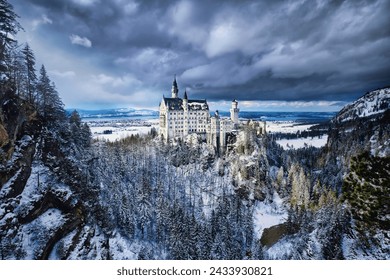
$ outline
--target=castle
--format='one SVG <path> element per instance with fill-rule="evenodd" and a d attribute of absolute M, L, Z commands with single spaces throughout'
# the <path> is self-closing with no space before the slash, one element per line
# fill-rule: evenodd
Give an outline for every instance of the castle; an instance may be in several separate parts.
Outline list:
<path fill-rule="evenodd" d="M 227 146 L 230 138 L 234 136 L 239 124 L 238 114 L 239 114 L 238 102 L 235 100 L 232 101 L 232 106 L 230 110 L 230 118 L 221 118 L 217 110 L 213 116 L 210 116 L 209 107 L 205 99 L 199 100 L 188 99 L 187 91 L 184 92 L 183 99 L 179 97 L 179 90 L 175 76 L 173 83 L 170 98 L 163 97 L 159 107 L 160 115 L 160 134 L 166 143 L 171 139 L 178 138 L 182 140 L 189 135 L 194 133 L 198 135 L 209 144 L 220 150 Z"/>

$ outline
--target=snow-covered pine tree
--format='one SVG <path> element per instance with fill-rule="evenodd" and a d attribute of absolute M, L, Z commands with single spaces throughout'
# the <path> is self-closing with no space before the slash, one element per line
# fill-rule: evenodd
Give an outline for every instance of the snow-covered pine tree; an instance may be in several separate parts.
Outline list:
<path fill-rule="evenodd" d="M 16 42 L 14 38 L 18 31 L 23 29 L 17 19 L 18 15 L 14 12 L 13 7 L 7 0 L 0 0 L 0 75 L 7 73 L 8 68 L 5 62 L 10 54 L 10 52 Z"/>
<path fill-rule="evenodd" d="M 27 98 L 31 104 L 35 104 L 35 99 L 37 82 L 37 78 L 35 66 L 35 56 L 32 50 L 26 42 L 25 46 L 22 51 L 23 57 L 24 58 L 25 70 L 26 71 L 24 79 L 24 87 Z"/>
<path fill-rule="evenodd" d="M 64 105 L 61 100 L 55 87 L 54 83 L 52 83 L 47 73 L 44 65 L 42 65 L 40 70 L 40 74 L 39 79 L 37 84 L 38 104 L 39 104 L 38 108 L 40 113 L 43 118 L 45 125 L 51 125 L 61 122 L 65 119 L 65 114 Z"/>

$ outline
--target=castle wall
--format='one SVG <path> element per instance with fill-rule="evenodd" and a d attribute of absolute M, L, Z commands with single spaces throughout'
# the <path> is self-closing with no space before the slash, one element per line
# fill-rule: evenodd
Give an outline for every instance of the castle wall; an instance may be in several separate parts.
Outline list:
<path fill-rule="evenodd" d="M 214 117 L 210 117 L 209 110 L 206 100 L 189 100 L 187 97 L 187 93 L 184 94 L 184 99 L 178 98 L 178 88 L 175 77 L 172 88 L 172 98 L 164 98 L 160 106 L 160 133 L 168 143 L 169 139 L 178 138 L 183 139 L 188 135 L 194 133 L 201 135 L 206 142 L 218 149 L 226 147 L 228 140 L 227 138 L 233 130 L 237 128 L 239 124 L 238 113 L 239 115 L 238 102 L 235 100 L 232 101 L 232 106 L 230 110 L 230 119 L 220 119 L 217 111 Z"/>

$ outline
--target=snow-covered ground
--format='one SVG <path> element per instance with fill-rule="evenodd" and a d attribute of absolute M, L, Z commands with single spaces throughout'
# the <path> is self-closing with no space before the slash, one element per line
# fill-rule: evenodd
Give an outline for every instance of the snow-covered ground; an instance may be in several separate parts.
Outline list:
<path fill-rule="evenodd" d="M 328 137 L 325 133 L 324 135 L 317 137 L 313 137 L 290 139 L 282 139 L 275 141 L 285 149 L 297 149 L 302 148 L 307 146 L 311 146 L 319 148 L 320 147 L 325 146 Z M 316 124 L 305 124 L 299 123 L 292 121 L 269 121 L 266 126 L 267 130 L 267 133 L 296 133 L 299 131 L 305 131 Z"/>
<path fill-rule="evenodd" d="M 115 119 L 109 120 L 106 119 L 102 120 L 93 120 L 87 122 L 90 127 L 94 139 L 113 142 L 137 134 L 143 135 L 149 133 L 152 127 L 158 130 L 159 126 L 159 120 L 157 119 L 142 120 L 132 119 Z M 309 129 L 314 124 L 304 124 L 291 121 L 270 121 L 266 124 L 268 133 L 275 133 L 279 132 L 284 133 L 295 133 L 298 131 L 304 131 Z M 325 145 L 327 141 L 327 134 L 320 137 L 291 139 L 292 140 L 283 139 L 276 141 L 285 149 L 293 149 L 302 148 L 306 145 L 308 146 L 321 147 Z M 105 133 L 105 131 L 110 131 L 113 133 L 109 134 Z"/>
<path fill-rule="evenodd" d="M 113 120 L 108 120 L 98 121 L 100 120 L 87 121 L 87 123 L 90 127 L 92 134 L 93 138 L 97 140 L 101 140 L 113 142 L 133 135 L 139 134 L 141 135 L 149 133 L 153 127 L 158 129 L 158 119 L 143 120 L 129 119 L 111 119 Z M 106 131 L 111 131 L 110 135 L 109 133 L 103 133 Z"/>
<path fill-rule="evenodd" d="M 287 212 L 283 205 L 283 200 L 279 196 L 277 192 L 274 192 L 273 197 L 273 202 L 269 203 L 261 202 L 257 201 L 255 205 L 253 216 L 255 236 L 260 239 L 263 233 L 264 229 L 283 223 L 287 220 Z"/>
<path fill-rule="evenodd" d="M 34 259 L 37 255 L 37 254 L 41 253 L 49 237 L 62 226 L 65 220 L 63 215 L 59 209 L 49 208 L 46 212 L 30 223 L 23 225 L 21 230 L 23 239 L 22 242 L 22 246 L 26 253 L 25 259 Z"/>
<path fill-rule="evenodd" d="M 284 139 L 275 141 L 285 149 L 297 149 L 309 146 L 317 147 L 317 148 L 325 146 L 327 142 L 328 135 L 321 135 L 323 136 L 315 137 L 302 138 L 292 139 Z"/>
<path fill-rule="evenodd" d="M 266 127 L 267 133 L 278 133 L 276 132 L 285 133 L 295 133 L 298 131 L 303 131 L 307 130 L 315 124 L 305 124 L 299 123 L 292 121 L 269 121 L 266 123 Z"/>

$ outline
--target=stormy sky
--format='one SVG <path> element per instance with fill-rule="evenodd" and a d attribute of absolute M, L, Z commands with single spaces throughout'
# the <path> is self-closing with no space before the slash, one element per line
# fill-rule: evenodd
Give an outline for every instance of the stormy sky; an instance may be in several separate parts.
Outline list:
<path fill-rule="evenodd" d="M 28 42 L 34 51 L 39 65 L 44 62 L 51 79 L 55 82 L 66 107 L 87 109 L 132 107 L 156 109 L 163 95 L 169 96 L 173 78 L 176 73 L 181 97 L 186 89 L 190 98 L 206 98 L 213 108 L 225 109 L 229 106 L 232 99 L 238 99 L 242 110 L 334 111 L 370 90 L 390 85 L 390 1 L 385 0 L 349 1 L 304 0 L 298 1 L 240 1 L 182 0 L 178 1 L 152 0 L 10 0 L 25 30 L 18 34 L 18 42 Z"/>

